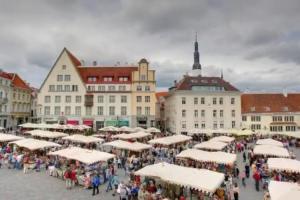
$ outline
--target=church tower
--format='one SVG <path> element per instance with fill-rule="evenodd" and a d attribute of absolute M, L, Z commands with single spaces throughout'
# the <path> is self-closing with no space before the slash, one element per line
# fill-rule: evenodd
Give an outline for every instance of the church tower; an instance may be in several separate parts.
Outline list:
<path fill-rule="evenodd" d="M 196 34 L 194 45 L 194 61 L 192 71 L 192 75 L 195 76 L 201 76 L 201 69 L 200 58 L 198 48 L 197 33 Z"/>

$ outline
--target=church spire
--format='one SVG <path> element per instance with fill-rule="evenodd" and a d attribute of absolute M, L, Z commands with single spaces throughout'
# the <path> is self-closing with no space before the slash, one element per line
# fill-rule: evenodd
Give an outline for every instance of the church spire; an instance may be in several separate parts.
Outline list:
<path fill-rule="evenodd" d="M 200 61 L 199 57 L 198 46 L 197 35 L 197 31 L 196 33 L 194 45 L 194 59 L 193 70 L 201 70 L 201 65 L 199 59 Z"/>

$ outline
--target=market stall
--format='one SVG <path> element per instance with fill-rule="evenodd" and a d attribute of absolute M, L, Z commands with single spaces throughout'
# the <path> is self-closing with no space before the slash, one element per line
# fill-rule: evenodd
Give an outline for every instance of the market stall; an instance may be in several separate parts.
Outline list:
<path fill-rule="evenodd" d="M 158 129 L 154 127 L 151 127 L 147 129 L 146 132 L 156 134 L 156 133 L 160 133 L 162 132 Z"/>
<path fill-rule="evenodd" d="M 194 148 L 199 149 L 209 150 L 214 151 L 220 151 L 225 149 L 228 144 L 223 142 L 215 141 L 205 141 L 207 142 L 203 142 L 195 145 Z"/>
<path fill-rule="evenodd" d="M 284 182 L 274 181 L 270 181 L 269 187 L 268 188 L 271 199 L 272 200 L 294 200 L 299 199 L 300 193 L 300 185 L 296 183 Z"/>
<path fill-rule="evenodd" d="M 220 142 L 229 143 L 233 142 L 235 139 L 234 137 L 224 136 L 216 136 L 218 137 L 214 137 L 208 141 L 216 141 Z"/>
<path fill-rule="evenodd" d="M 60 132 L 49 131 L 34 129 L 36 130 L 25 131 L 25 134 L 29 134 L 35 137 L 46 138 L 52 139 L 65 137 L 69 135 L 68 134 Z"/>
<path fill-rule="evenodd" d="M 253 153 L 254 151 L 254 155 L 261 155 L 269 157 L 290 157 L 288 150 L 282 147 L 270 145 L 256 145 L 254 148 Z"/>
<path fill-rule="evenodd" d="M 134 127 L 136 128 L 132 128 L 132 132 L 146 132 L 146 129 L 145 129 L 141 127 Z"/>
<path fill-rule="evenodd" d="M 300 161 L 294 159 L 282 158 L 269 158 L 267 162 L 268 167 L 270 170 L 279 171 L 284 171 L 294 173 L 300 173 Z"/>
<path fill-rule="evenodd" d="M 132 132 L 132 128 L 131 128 L 127 126 L 123 126 L 119 128 L 119 132 L 126 132 L 127 133 Z"/>
<path fill-rule="evenodd" d="M 265 139 L 261 139 L 257 140 L 256 144 L 259 145 L 269 145 L 282 147 L 284 146 L 283 143 L 273 139 L 269 138 Z"/>
<path fill-rule="evenodd" d="M 192 137 L 184 135 L 174 135 L 172 136 L 165 137 L 149 140 L 151 141 L 148 141 L 149 144 L 153 144 L 153 145 L 155 144 L 163 146 L 168 146 L 172 145 L 181 144 L 189 141 L 192 140 Z"/>
<path fill-rule="evenodd" d="M 112 147 L 116 149 L 128 151 L 129 152 L 125 152 L 125 153 L 127 157 L 131 156 L 131 154 L 141 153 L 143 151 L 148 150 L 153 147 L 152 146 L 147 144 L 137 142 L 133 142 L 133 143 L 121 140 L 116 140 L 111 142 L 105 143 L 103 144 L 104 148 L 105 146 L 109 146 Z"/>
<path fill-rule="evenodd" d="M 9 134 L 0 133 L 0 143 L 4 143 L 13 141 L 20 140 L 24 139 L 25 138 Z"/>
<path fill-rule="evenodd" d="M 53 142 L 43 141 L 45 140 L 29 139 L 21 139 L 23 140 L 19 140 L 8 143 L 10 144 L 14 144 L 20 147 L 25 148 L 31 151 L 37 150 L 40 149 L 50 148 L 54 147 L 58 147 L 62 146 L 58 144 Z"/>
<path fill-rule="evenodd" d="M 124 134 L 118 134 L 111 137 L 114 138 L 115 138 L 123 140 L 129 140 L 133 141 L 134 140 L 141 140 L 153 137 L 151 133 L 143 132 L 134 132 L 136 133 L 131 133 L 127 134 L 123 133 Z"/>
<path fill-rule="evenodd" d="M 103 139 L 91 136 L 87 136 L 77 134 L 73 135 L 61 138 L 64 140 L 67 140 L 72 142 L 75 143 L 87 144 L 96 143 L 102 143 L 104 140 Z"/>

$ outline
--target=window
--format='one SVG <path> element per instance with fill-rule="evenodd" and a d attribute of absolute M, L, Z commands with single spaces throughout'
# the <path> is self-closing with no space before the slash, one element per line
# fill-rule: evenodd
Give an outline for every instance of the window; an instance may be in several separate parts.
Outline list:
<path fill-rule="evenodd" d="M 213 105 L 216 105 L 217 103 L 217 98 L 213 98 Z"/>
<path fill-rule="evenodd" d="M 127 96 L 121 96 L 121 103 L 127 103 Z"/>
<path fill-rule="evenodd" d="M 145 114 L 146 116 L 150 115 L 150 107 L 145 107 Z"/>
<path fill-rule="evenodd" d="M 142 97 L 141 96 L 137 96 L 136 99 L 137 102 L 142 102 Z"/>
<path fill-rule="evenodd" d="M 219 98 L 219 104 L 222 105 L 223 105 L 223 98 L 221 98 L 223 97 Z"/>
<path fill-rule="evenodd" d="M 142 107 L 138 106 L 137 109 L 137 115 L 142 115 Z"/>
<path fill-rule="evenodd" d="M 81 96 L 76 96 L 76 100 L 75 98 L 76 103 L 81 103 Z"/>
<path fill-rule="evenodd" d="M 63 90 L 62 91 L 63 86 L 61 85 L 57 85 L 57 92 L 62 92 Z"/>
<path fill-rule="evenodd" d="M 115 86 L 108 86 L 108 90 L 111 91 L 115 91 Z"/>
<path fill-rule="evenodd" d="M 66 92 L 70 92 L 70 85 L 65 85 L 64 88 L 65 88 L 64 91 Z"/>
<path fill-rule="evenodd" d="M 50 103 L 51 101 L 51 97 L 49 96 L 45 96 L 45 98 L 44 102 L 46 103 Z"/>
<path fill-rule="evenodd" d="M 186 117 L 186 110 L 182 110 L 182 117 Z"/>
<path fill-rule="evenodd" d="M 54 92 L 55 90 L 55 86 L 53 85 L 49 85 L 49 92 Z"/>
<path fill-rule="evenodd" d="M 64 77 L 65 81 L 71 81 L 71 76 L 69 75 L 65 75 Z"/>
<path fill-rule="evenodd" d="M 66 96 L 65 99 L 66 104 L 67 103 L 71 103 L 71 96 Z"/>
<path fill-rule="evenodd" d="M 111 82 L 113 79 L 113 77 L 104 77 L 103 81 L 104 79 L 104 82 Z"/>
<path fill-rule="evenodd" d="M 85 107 L 86 111 L 86 116 L 91 116 L 92 114 L 92 107 Z"/>
<path fill-rule="evenodd" d="M 198 118 L 198 110 L 194 110 L 194 117 L 197 118 Z"/>
<path fill-rule="evenodd" d="M 146 76 L 145 75 L 141 75 L 140 78 L 140 80 L 145 81 L 146 80 Z"/>
<path fill-rule="evenodd" d="M 198 103 L 198 98 L 196 96 L 194 99 L 194 104 L 197 105 Z"/>
<path fill-rule="evenodd" d="M 126 91 L 126 86 L 120 85 L 119 87 L 119 91 Z"/>
<path fill-rule="evenodd" d="M 259 124 L 251 124 L 251 128 L 250 126 L 251 130 L 261 130 L 261 125 Z"/>
<path fill-rule="evenodd" d="M 286 126 L 286 131 L 296 131 L 296 127 L 294 126 Z"/>
<path fill-rule="evenodd" d="M 71 115 L 71 107 L 69 106 L 65 106 L 65 115 Z"/>
<path fill-rule="evenodd" d="M 98 86 L 98 91 L 105 91 L 105 86 Z"/>
<path fill-rule="evenodd" d="M 235 98 L 231 98 L 231 105 L 234 105 L 235 103 Z"/>
<path fill-rule="evenodd" d="M 182 121 L 182 128 L 185 129 L 186 129 L 186 122 L 184 121 Z"/>
<path fill-rule="evenodd" d="M 127 107 L 125 106 L 121 106 L 121 114 L 122 116 L 126 116 L 127 114 Z"/>
<path fill-rule="evenodd" d="M 110 106 L 109 109 L 109 114 L 110 116 L 114 116 L 115 114 L 115 107 L 114 106 Z"/>
<path fill-rule="evenodd" d="M 220 122 L 220 128 L 223 129 L 224 127 L 224 122 Z"/>
<path fill-rule="evenodd" d="M 235 128 L 236 126 L 236 125 L 235 121 L 232 121 L 232 128 Z"/>
<path fill-rule="evenodd" d="M 142 91 L 142 86 L 138 85 L 137 87 L 137 91 Z"/>
<path fill-rule="evenodd" d="M 61 101 L 61 97 L 59 96 L 55 96 L 55 103 L 60 103 Z"/>
<path fill-rule="evenodd" d="M 98 106 L 97 109 L 97 114 L 101 116 L 103 115 L 103 106 Z"/>
<path fill-rule="evenodd" d="M 235 117 L 235 110 L 232 110 L 231 112 L 231 116 L 234 117 Z"/>
<path fill-rule="evenodd" d="M 242 116 L 242 121 L 247 121 L 247 116 Z"/>
<path fill-rule="evenodd" d="M 276 122 L 278 121 L 279 122 L 283 121 L 282 120 L 282 116 L 273 116 L 273 121 Z"/>
<path fill-rule="evenodd" d="M 182 97 L 182 104 L 186 104 L 186 98 L 184 97 Z"/>
<path fill-rule="evenodd" d="M 97 77 L 93 76 L 89 76 L 88 78 L 88 82 L 96 82 L 97 81 Z"/>
<path fill-rule="evenodd" d="M 223 117 L 224 115 L 224 111 L 222 110 L 220 110 L 220 117 Z"/>
<path fill-rule="evenodd" d="M 217 117 L 217 110 L 213 110 L 213 117 Z"/>
<path fill-rule="evenodd" d="M 100 95 L 97 97 L 98 103 L 103 103 L 104 101 L 104 96 Z"/>
<path fill-rule="evenodd" d="M 145 86 L 145 91 L 150 91 L 150 86 Z"/>
<path fill-rule="evenodd" d="M 204 129 L 205 129 L 205 123 L 201 123 L 201 128 Z"/>
<path fill-rule="evenodd" d="M 121 82 L 125 82 L 129 80 L 128 77 L 119 77 L 119 81 Z"/>
<path fill-rule="evenodd" d="M 54 114 L 56 115 L 60 115 L 61 109 L 60 111 L 60 106 L 55 106 Z"/>
<path fill-rule="evenodd" d="M 50 115 L 50 106 L 45 106 L 44 109 L 44 115 Z"/>
<path fill-rule="evenodd" d="M 213 125 L 213 129 L 217 129 L 218 127 L 218 126 L 217 122 L 214 122 Z"/>
<path fill-rule="evenodd" d="M 115 103 L 115 96 L 111 96 L 113 95 L 109 96 L 109 103 Z"/>
<path fill-rule="evenodd" d="M 57 81 L 63 81 L 63 75 L 57 75 Z"/>
<path fill-rule="evenodd" d="M 251 121 L 253 122 L 257 122 L 261 121 L 261 117 L 259 116 L 251 116 Z"/>
<path fill-rule="evenodd" d="M 201 103 L 202 105 L 205 104 L 205 98 L 203 97 L 201 97 Z"/>
<path fill-rule="evenodd" d="M 194 124 L 194 128 L 197 128 L 195 129 L 199 128 L 199 126 L 198 122 L 195 122 Z"/>
<path fill-rule="evenodd" d="M 89 85 L 87 89 L 89 91 L 95 91 L 95 86 L 93 85 Z"/>
<path fill-rule="evenodd" d="M 80 116 L 81 114 L 81 107 L 80 106 L 76 106 L 75 109 L 75 115 Z"/>
<path fill-rule="evenodd" d="M 62 65 L 62 69 L 65 70 L 66 70 L 66 65 Z"/>
<path fill-rule="evenodd" d="M 201 110 L 201 117 L 205 117 L 205 110 Z"/>
<path fill-rule="evenodd" d="M 72 85 L 72 91 L 76 92 L 77 90 L 78 92 L 78 85 Z"/>
<path fill-rule="evenodd" d="M 287 122 L 294 122 L 294 116 L 284 116 L 284 121 Z"/>
<path fill-rule="evenodd" d="M 145 96 L 145 102 L 150 102 L 150 96 Z"/>

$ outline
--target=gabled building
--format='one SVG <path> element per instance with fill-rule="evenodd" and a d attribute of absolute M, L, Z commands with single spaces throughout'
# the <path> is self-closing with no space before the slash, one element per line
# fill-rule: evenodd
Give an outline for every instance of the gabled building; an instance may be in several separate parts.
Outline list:
<path fill-rule="evenodd" d="M 7 73 L 3 71 L 0 71 L 0 127 L 2 127 L 6 128 L 11 127 L 11 117 L 10 113 L 11 109 L 11 76 Z"/>

